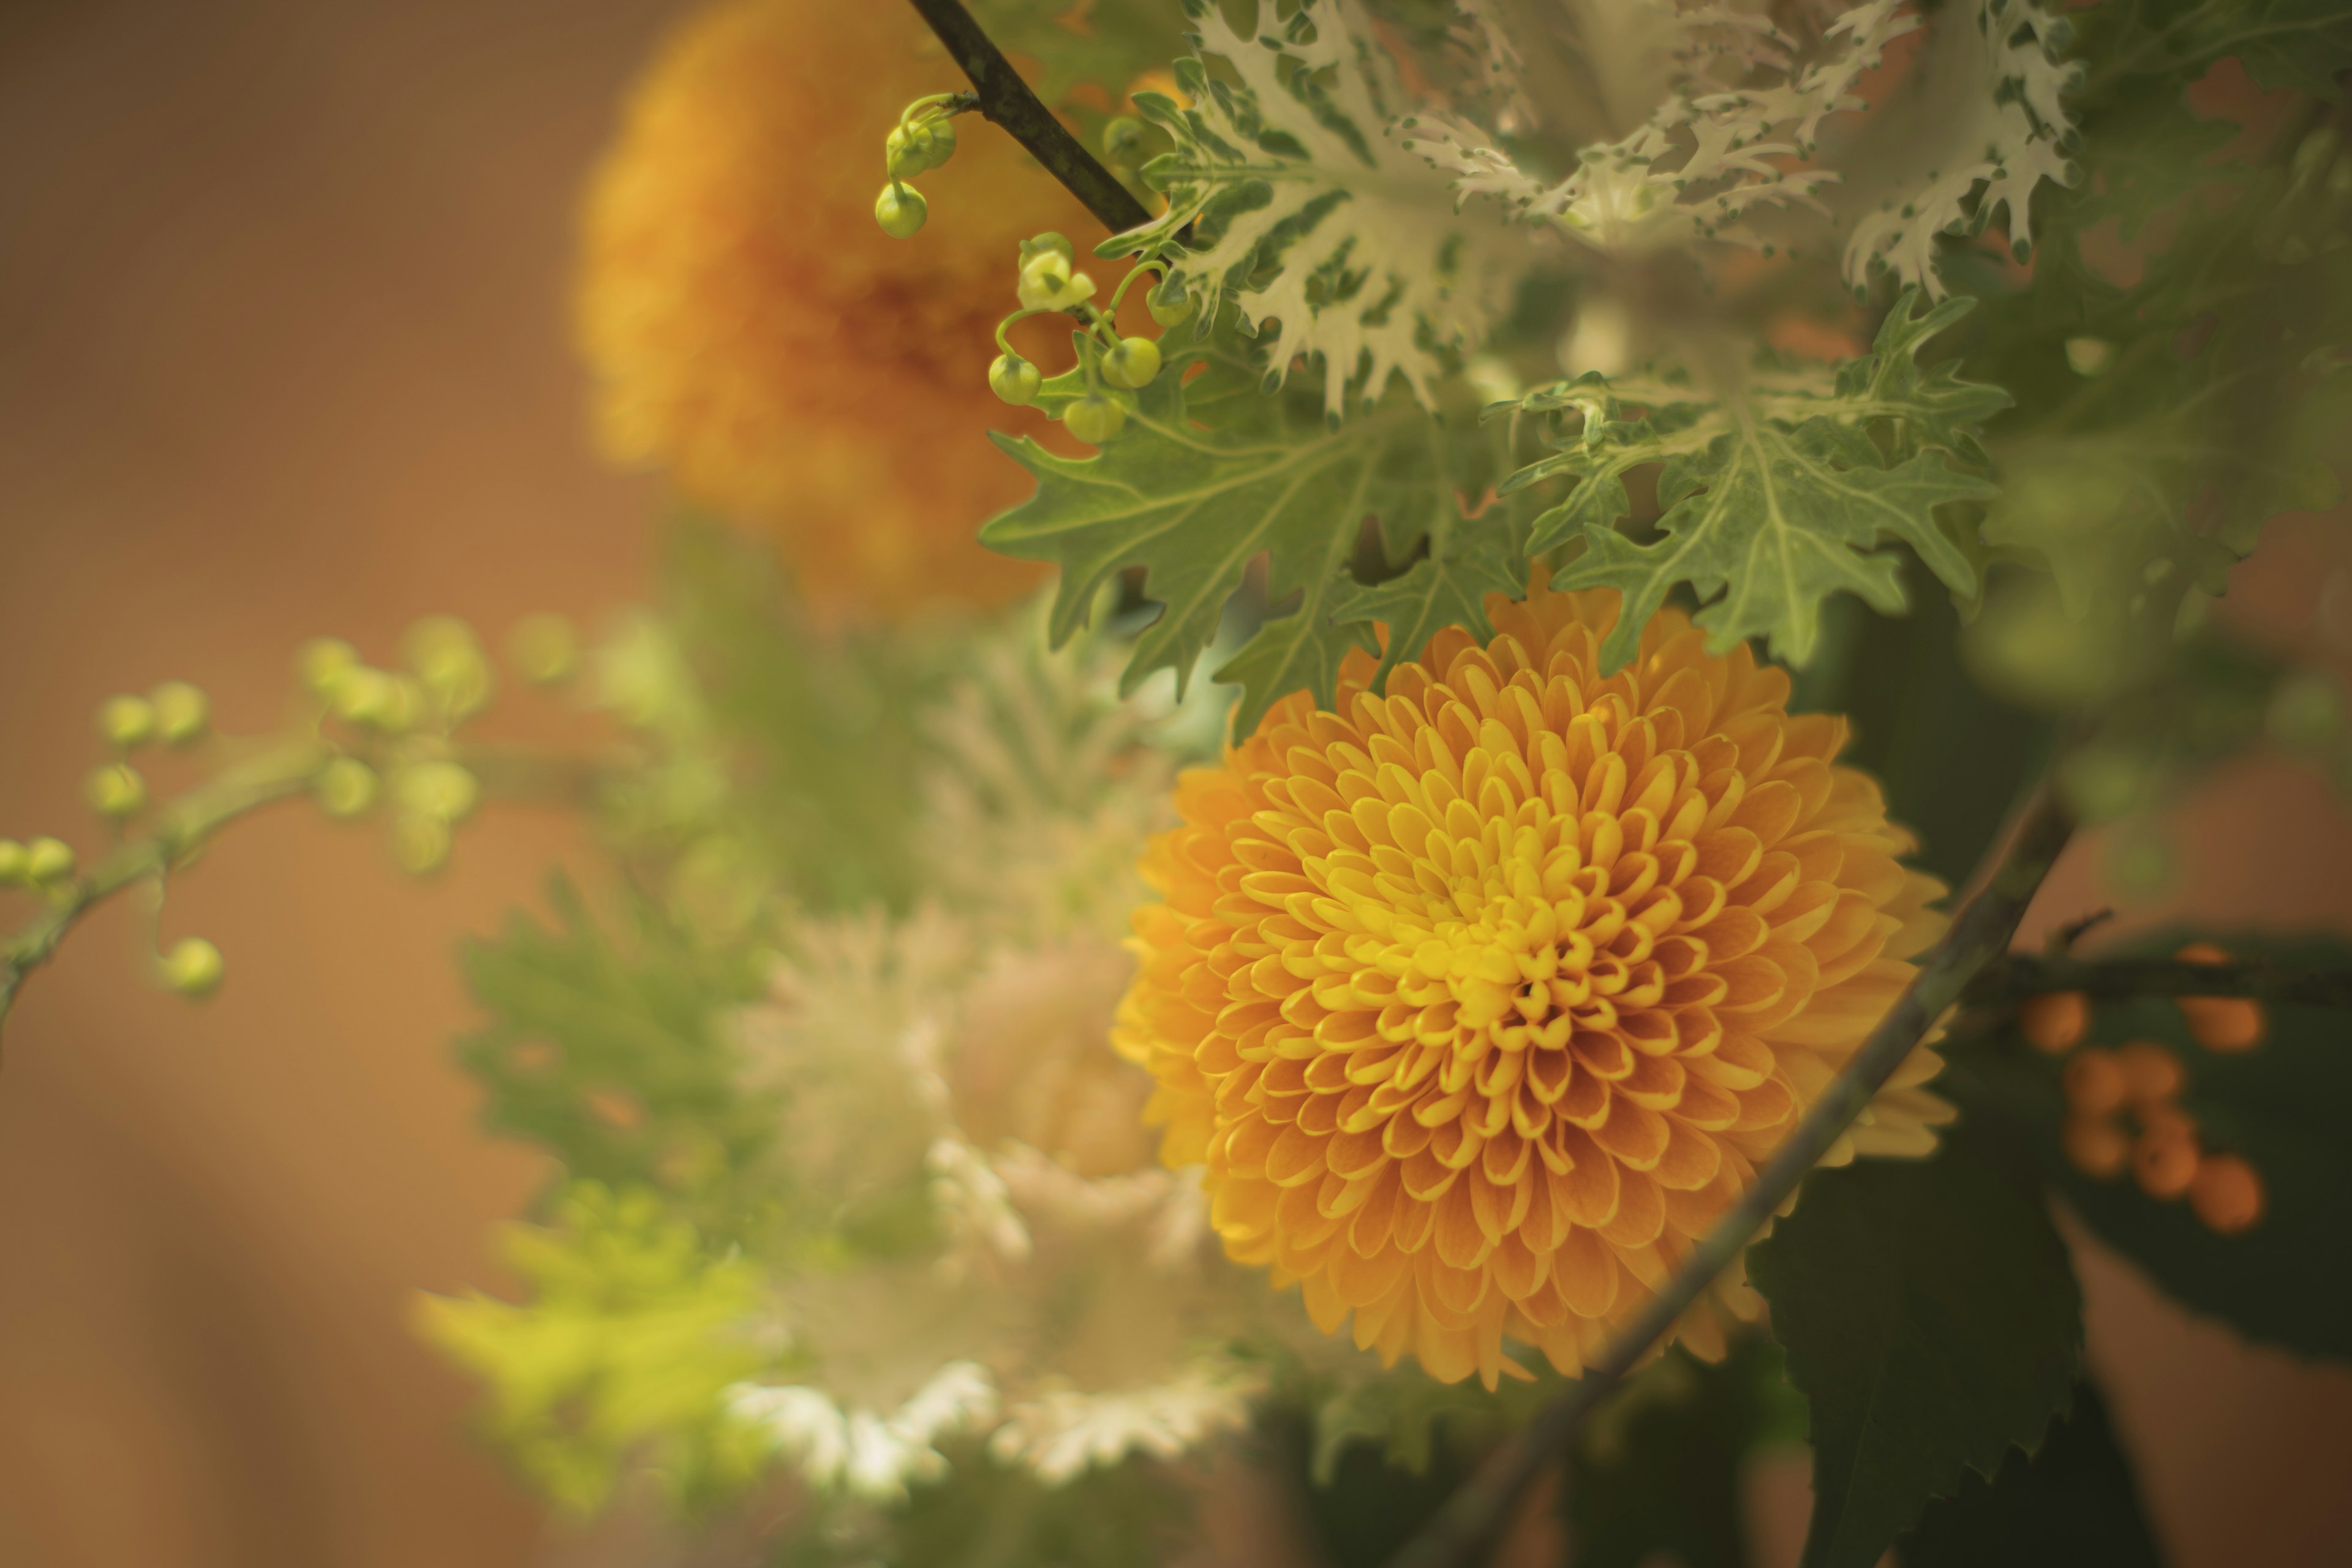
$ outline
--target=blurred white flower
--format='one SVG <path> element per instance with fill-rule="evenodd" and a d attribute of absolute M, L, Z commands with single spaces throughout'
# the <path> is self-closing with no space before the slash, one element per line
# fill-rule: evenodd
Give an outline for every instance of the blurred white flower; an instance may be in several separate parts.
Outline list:
<path fill-rule="evenodd" d="M 903 1498 L 908 1481 L 934 1479 L 945 1470 L 947 1460 L 932 1445 L 945 1437 L 988 1425 L 996 1413 L 996 1394 L 986 1370 L 971 1363 L 958 1361 L 944 1365 L 919 1390 L 886 1416 L 863 1409 L 845 1409 L 815 1387 L 741 1384 L 728 1391 L 729 1405 L 738 1415 L 765 1429 L 812 1485 L 876 1502 Z"/>

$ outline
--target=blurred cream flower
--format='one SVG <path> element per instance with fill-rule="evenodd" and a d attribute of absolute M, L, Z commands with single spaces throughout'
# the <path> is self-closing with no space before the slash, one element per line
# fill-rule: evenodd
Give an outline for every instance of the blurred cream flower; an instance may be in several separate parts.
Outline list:
<path fill-rule="evenodd" d="M 1098 660 L 1048 658 L 1034 624 L 985 647 L 930 724 L 945 757 L 925 784 L 927 896 L 910 914 L 803 917 L 786 932 L 767 999 L 737 1017 L 747 1089 L 773 1094 L 784 1110 L 779 1174 L 793 1210 L 772 1283 L 774 1329 L 789 1341 L 785 1383 L 738 1384 L 729 1395 L 813 1486 L 852 1499 L 883 1499 L 942 1465 L 934 1440 L 988 1434 L 990 1453 L 1057 1484 L 1138 1452 L 1169 1458 L 1244 1423 L 1264 1375 L 1228 1350 L 1282 1303 L 1218 1251 L 1197 1172 L 1161 1168 L 1142 1122 L 1150 1076 L 1110 1048 L 1110 1026 L 1135 965 L 1120 942 L 1126 911 L 1143 891 L 1134 866 L 1163 812 L 1173 763 L 1147 738 L 1154 720 L 1120 704 Z"/>

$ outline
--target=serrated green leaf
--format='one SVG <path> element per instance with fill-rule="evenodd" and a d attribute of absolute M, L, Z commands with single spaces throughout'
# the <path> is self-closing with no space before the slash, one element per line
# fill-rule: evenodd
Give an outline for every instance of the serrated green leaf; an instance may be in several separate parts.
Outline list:
<path fill-rule="evenodd" d="M 1229 324 L 1201 342 L 1169 346 L 1160 375 L 1133 398 L 1126 428 L 1093 458 L 1060 458 L 1029 439 L 994 438 L 1039 480 L 1034 496 L 984 525 L 982 542 L 1013 556 L 1051 562 L 1063 568 L 1050 629 L 1057 646 L 1084 624 L 1101 582 L 1129 566 L 1147 570 L 1145 590 L 1164 610 L 1139 637 L 1121 684 L 1129 691 L 1160 668 L 1175 669 L 1181 692 L 1253 559 L 1269 557 L 1268 599 L 1278 607 L 1296 595 L 1300 607 L 1269 620 L 1214 679 L 1244 686 L 1234 723 L 1244 734 L 1275 700 L 1302 688 L 1328 705 L 1340 660 L 1350 648 L 1374 647 L 1345 568 L 1367 520 L 1378 519 L 1391 551 L 1405 552 L 1444 531 L 1449 569 L 1488 571 L 1464 560 L 1459 500 L 1451 488 L 1462 464 L 1445 457 L 1449 440 L 1485 443 L 1475 431 L 1451 437 L 1409 398 L 1398 395 L 1367 416 L 1332 428 L 1300 397 L 1235 393 L 1255 372 Z M 1076 370 L 1048 384 L 1038 401 L 1050 411 L 1085 390 L 1083 374 Z"/>
<path fill-rule="evenodd" d="M 1902 1568 L 2161 1568 L 2163 1559 L 2146 1519 L 2130 1462 L 2116 1442 L 2105 1401 L 2087 1377 L 2077 1384 L 2071 1411 L 2054 1424 L 2032 1457 L 2013 1449 L 1991 1480 L 1969 1473 L 1954 1497 L 1931 1500 L 1916 1529 L 1899 1542 L 1896 1554 Z"/>
<path fill-rule="evenodd" d="M 1928 1162 L 1871 1161 L 1808 1176 L 1794 1213 L 1750 1253 L 1750 1275 L 1771 1304 L 1774 1334 L 1788 1352 L 1789 1376 L 1811 1403 L 1816 1500 L 1803 1560 L 1807 1568 L 1869 1568 L 1933 1496 L 1952 1494 L 1967 1472 L 1996 1473 L 2012 1445 L 2032 1451 L 2071 1396 L 2081 1352 L 2080 1292 L 2039 1194 L 1989 1162 L 1966 1138 L 1954 1137 Z"/>
<path fill-rule="evenodd" d="M 1336 620 L 1385 623 L 1388 640 L 1372 685 L 1379 690 L 1396 664 L 1418 658 L 1431 637 L 1449 624 L 1466 627 L 1483 641 L 1493 634 L 1484 605 L 1487 594 L 1523 596 L 1528 580 L 1522 497 L 1497 500 L 1474 519 L 1465 513 L 1462 498 L 1483 488 L 1482 476 L 1460 472 L 1456 437 L 1433 424 L 1423 432 L 1430 471 L 1436 482 L 1417 493 L 1423 510 L 1383 515 L 1383 538 L 1392 560 L 1425 539 L 1428 554 L 1402 574 L 1377 584 L 1347 584 L 1333 610 Z M 1483 454 L 1486 468 L 1506 468 L 1500 444 L 1490 444 Z"/>
<path fill-rule="evenodd" d="M 1951 300 L 1915 315 L 1916 291 L 1906 293 L 1883 325 L 1871 355 L 1841 366 L 1832 383 L 1769 375 L 1720 402 L 1701 402 L 1672 381 L 1615 382 L 1593 375 L 1532 394 L 1520 405 L 1529 413 L 1575 409 L 1582 426 L 1554 440 L 1560 452 L 1513 475 L 1513 486 L 1558 476 L 1576 482 L 1568 500 L 1536 521 L 1528 549 L 1537 553 L 1581 538 L 1585 549 L 1554 573 L 1556 586 L 1619 588 L 1626 606 L 1601 655 L 1612 669 L 1631 658 L 1643 627 L 1676 585 L 1688 584 L 1706 604 L 1696 618 L 1718 653 L 1747 637 L 1767 637 L 1775 655 L 1801 666 L 1815 651 L 1822 600 L 1843 590 L 1890 614 L 1905 607 L 1896 559 L 1869 552 L 1889 538 L 1907 543 L 1956 594 L 1974 589 L 1975 570 L 1935 517 L 1940 505 L 1990 500 L 1997 493 L 1984 479 L 1951 467 L 1946 455 L 1974 456 L 1974 426 L 2008 401 L 2000 388 L 1959 381 L 1946 365 L 1922 370 L 1916 357 L 1924 342 L 1969 310 L 1968 300 Z M 1632 510 L 1624 476 L 1660 464 L 1658 539 L 1638 544 L 1615 527 Z M 1629 405 L 1647 408 L 1644 417 L 1627 419 Z"/>

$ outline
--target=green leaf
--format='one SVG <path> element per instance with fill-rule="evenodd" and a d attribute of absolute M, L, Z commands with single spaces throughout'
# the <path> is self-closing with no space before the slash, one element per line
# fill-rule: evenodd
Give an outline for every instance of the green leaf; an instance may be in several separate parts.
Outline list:
<path fill-rule="evenodd" d="M 1821 656 L 1795 678 L 1791 710 L 1840 714 L 1852 724 L 1853 740 L 1840 762 L 1867 773 L 1885 789 L 1889 816 L 1920 840 L 1911 862 L 1956 886 L 1966 883 L 2026 785 L 2046 767 L 2053 744 L 2050 721 L 1990 695 L 1962 659 L 1960 612 L 1914 559 L 1906 563 L 1906 589 L 1918 602 L 1907 616 L 1884 616 L 1851 598 L 1832 599 L 1823 606 L 1824 636 Z"/>
<path fill-rule="evenodd" d="M 1577 486 L 1562 504 L 1536 520 L 1528 551 L 1538 553 L 1581 538 L 1585 548 L 1553 574 L 1557 587 L 1617 587 L 1626 606 L 1601 655 L 1612 669 L 1632 657 L 1643 627 L 1677 585 L 1687 584 L 1706 604 L 1696 617 L 1717 653 L 1749 637 L 1769 638 L 1774 655 L 1801 666 L 1816 650 L 1822 600 L 1843 590 L 1890 614 L 1905 607 L 1896 558 L 1871 551 L 1885 539 L 1906 542 L 1956 594 L 1974 590 L 1975 569 L 1934 515 L 1940 505 L 1992 499 L 1988 481 L 1951 467 L 1945 455 L 1975 458 L 1974 427 L 2008 401 L 2000 388 L 1959 381 L 1946 365 L 1922 370 L 1916 357 L 1926 341 L 1967 312 L 1969 302 L 1951 300 L 1916 315 L 1913 290 L 1888 315 L 1871 354 L 1841 366 L 1832 384 L 1768 373 L 1721 402 L 1702 402 L 1671 381 L 1613 381 L 1593 374 L 1532 394 L 1519 405 L 1529 412 L 1576 411 L 1582 427 L 1554 439 L 1559 454 L 1519 470 L 1507 488 L 1565 476 Z M 1657 539 L 1639 544 L 1615 527 L 1632 510 L 1624 476 L 1660 464 Z"/>
<path fill-rule="evenodd" d="M 2290 89 L 2333 100 L 2341 95 L 2336 75 L 2352 62 L 2352 16 L 2338 0 L 2142 0 L 2139 4 L 2115 6 L 2115 17 L 2095 17 L 2085 55 L 2098 75 L 2164 74 L 2191 81 L 2223 57 L 2237 57 L 2255 81 L 2267 89 Z"/>
<path fill-rule="evenodd" d="M 729 1385 L 759 1371 L 767 1360 L 743 1329 L 759 1301 L 759 1272 L 740 1258 L 711 1258 L 691 1226 L 664 1216 L 657 1197 L 642 1190 L 613 1194 L 593 1182 L 567 1188 L 557 1229 L 516 1228 L 507 1242 L 509 1263 L 532 1287 L 532 1299 L 521 1306 L 483 1296 L 423 1299 L 417 1310 L 420 1332 L 488 1385 L 488 1424 L 537 1483 L 559 1502 L 578 1512 L 591 1512 L 608 1500 L 625 1467 L 646 1460 L 681 1501 L 735 1490 L 759 1470 L 770 1447 L 755 1430 L 729 1415 L 720 1395 Z"/>
<path fill-rule="evenodd" d="M 2284 168 L 2200 168 L 2183 160 L 2219 132 L 2187 113 L 2177 81 L 2155 80 L 2101 117 L 2115 139 L 2092 135 L 2090 161 L 2102 190 L 2063 193 L 2045 205 L 2044 242 L 2027 286 L 1984 279 L 1985 307 L 1963 328 L 1972 370 L 2016 391 L 2019 405 L 1987 436 L 2003 490 L 1980 531 L 1987 545 L 2050 572 L 2067 615 L 2113 643 L 2168 635 L 2186 587 L 2218 595 L 2232 563 L 2252 550 L 2269 517 L 2330 505 L 2341 490 L 2336 469 L 2352 412 L 2352 379 L 2338 369 L 2352 341 L 2352 248 L 2346 247 L 2341 185 L 2352 169 L 2332 128 L 2305 137 Z M 2179 232 L 2127 289 L 2110 282 L 2084 256 L 2084 232 L 2111 216 L 2128 227 L 2168 205 L 2183 209 Z M 2222 178 L 2233 187 L 2199 203 L 2179 201 L 2187 189 Z"/>
<path fill-rule="evenodd" d="M 2064 1250 L 2038 1194 L 1988 1161 L 1968 1139 L 1952 1137 L 1929 1162 L 1865 1162 L 1809 1176 L 1795 1211 L 1750 1253 L 1750 1274 L 1771 1304 L 1773 1332 L 1787 1351 L 1790 1378 L 1810 1400 L 1816 1501 L 1803 1561 L 1807 1568 L 1869 1568 L 1931 1497 L 1954 1493 L 1969 1470 L 1993 1475 L 2012 1445 L 2031 1451 L 2070 1397 L 2081 1352 L 2080 1298 Z"/>
<path fill-rule="evenodd" d="M 1129 692 L 1160 668 L 1175 669 L 1181 694 L 1254 558 L 1269 556 L 1268 599 L 1278 609 L 1295 595 L 1299 607 L 1269 620 L 1214 678 L 1244 686 L 1234 729 L 1245 734 L 1273 701 L 1303 688 L 1328 705 L 1340 659 L 1352 648 L 1374 647 L 1370 618 L 1346 570 L 1366 521 L 1378 519 L 1393 560 L 1429 539 L 1445 584 L 1398 640 L 1401 647 L 1433 617 L 1464 604 L 1470 584 L 1524 583 L 1504 514 L 1465 520 L 1455 487 L 1466 470 L 1482 489 L 1490 438 L 1475 427 L 1444 428 L 1406 396 L 1391 396 L 1377 411 L 1333 428 L 1302 397 L 1251 394 L 1256 373 L 1229 323 L 1207 340 L 1171 348 L 1154 383 L 1134 395 L 1126 428 L 1093 458 L 1060 458 L 1026 437 L 994 439 L 1039 480 L 1034 496 L 984 525 L 982 542 L 1013 556 L 1051 562 L 1063 568 L 1050 629 L 1057 647 L 1085 624 L 1102 582 L 1130 566 L 1146 569 L 1145 591 L 1164 609 L 1139 637 L 1121 684 Z M 1086 389 L 1076 370 L 1048 383 L 1038 401 L 1051 412 Z"/>
<path fill-rule="evenodd" d="M 2017 1053 L 2026 1069 L 2040 1069 L 2043 1091 L 2030 1104 L 2039 1153 L 2069 1204 L 2102 1239 L 2126 1255 L 2184 1305 L 2222 1320 L 2245 1336 L 2307 1355 L 2352 1358 L 2352 1142 L 2346 1135 L 2341 1108 L 2352 1102 L 2352 1058 L 2344 1010 L 2267 1003 L 2268 1035 L 2256 1048 L 2242 1054 L 2214 1054 L 2197 1046 L 2174 1002 L 2147 997 L 2099 1004 L 2087 1037 L 2094 1044 L 2158 1041 L 2182 1059 L 2188 1078 L 2179 1103 L 2196 1121 L 2204 1147 L 2238 1153 L 2254 1167 L 2265 1189 L 2266 1211 L 2254 1227 L 2234 1236 L 2219 1235 L 2198 1220 L 2186 1203 L 2149 1199 L 2127 1175 L 2104 1181 L 2086 1176 L 2065 1159 L 2059 1142 L 2061 1107 L 2048 1062 Z M 2173 931 L 2110 951 L 2166 955 L 2193 939 L 2211 942 L 2235 955 L 2352 966 L 2352 946 L 2334 938 L 2284 939 L 2258 933 Z"/>
<path fill-rule="evenodd" d="M 2145 1515 L 2130 1462 L 2116 1442 L 2105 1401 L 2086 1378 L 2076 1385 L 2071 1412 L 2053 1424 L 2035 1455 L 2012 1450 L 1994 1479 L 1967 1475 L 1957 1496 L 1930 1502 L 1916 1529 L 1897 1545 L 1900 1568 L 2160 1568 L 2163 1561 Z"/>
<path fill-rule="evenodd" d="M 1769 1339 L 1755 1335 L 1737 1342 L 1722 1363 L 1710 1364 L 1672 1351 L 1595 1415 L 1570 1468 L 1564 1508 L 1577 1568 L 1640 1568 L 1665 1553 L 1685 1568 L 1744 1568 L 1748 1562 L 1740 1485 L 1746 1460 L 1761 1447 L 1803 1440 L 1803 1405 L 1785 1380 L 1780 1352 Z"/>
<path fill-rule="evenodd" d="M 552 928 L 517 911 L 499 939 L 469 941 L 461 951 L 462 970 L 490 1019 L 457 1045 L 457 1060 L 485 1087 L 485 1126 L 540 1142 L 560 1155 L 572 1175 L 623 1184 L 674 1185 L 740 1169 L 770 1135 L 773 1109 L 740 1089 L 731 1051 L 714 1025 L 718 1012 L 748 999 L 757 989 L 752 975 L 714 969 L 653 919 L 640 920 L 636 942 L 625 947 L 595 925 L 576 891 L 560 876 L 549 885 Z"/>

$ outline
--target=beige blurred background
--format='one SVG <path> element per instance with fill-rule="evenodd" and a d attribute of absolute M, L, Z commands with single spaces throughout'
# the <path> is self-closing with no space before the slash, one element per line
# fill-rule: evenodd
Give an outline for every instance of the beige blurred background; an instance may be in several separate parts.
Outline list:
<path fill-rule="evenodd" d="M 100 700 L 176 675 L 206 685 L 231 731 L 273 723 L 296 643 L 331 631 L 381 658 L 415 615 L 449 610 L 495 633 L 531 609 L 594 618 L 644 593 L 655 489 L 601 470 L 587 453 L 563 314 L 572 202 L 623 85 L 675 7 L 650 0 L 0 1 L 0 834 L 57 831 L 94 847 L 76 791 Z M 541 1180 L 538 1158 L 476 1131 L 477 1098 L 446 1053 L 472 1015 L 449 958 L 460 933 L 488 930 L 557 863 L 591 864 L 562 817 L 495 808 L 463 838 L 451 873 L 424 887 L 394 876 L 375 838 L 293 808 L 244 826 L 173 895 L 166 929 L 211 936 L 229 959 L 228 988 L 199 1010 L 142 987 L 122 910 L 99 917 L 28 989 L 0 1068 L 0 1563 L 11 1568 L 469 1568 L 532 1563 L 548 1537 L 539 1509 L 464 1429 L 470 1392 L 405 1332 L 412 1292 L 500 1283 L 485 1242 Z M 2181 1564 L 2320 1564 L 2352 1558 L 2352 1372 L 2304 1368 L 2158 1303 L 2125 1267 L 2086 1255 L 2093 1357 L 2112 1384 L 2159 1523 Z M 2227 917 L 2352 921 L 2352 826 L 2321 784 L 2285 763 L 2235 768 L 2195 805 L 2180 905 Z M 2352 654 L 2352 567 L 2340 526 L 2293 522 L 2235 608 L 2279 634 Z M 2043 905 L 2045 921 L 2101 900 L 2089 857 L 2075 857 Z"/>

